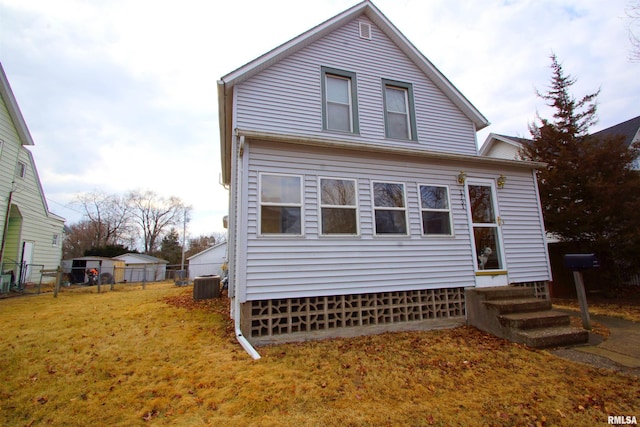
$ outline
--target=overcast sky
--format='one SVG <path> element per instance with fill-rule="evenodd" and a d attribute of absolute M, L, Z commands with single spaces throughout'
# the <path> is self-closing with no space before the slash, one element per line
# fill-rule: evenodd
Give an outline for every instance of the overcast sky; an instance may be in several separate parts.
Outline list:
<path fill-rule="evenodd" d="M 193 0 L 55 0 L 0 0 L 0 58 L 36 145 L 31 147 L 51 211 L 74 223 L 82 216 L 67 205 L 77 193 L 95 191 L 111 193 L 150 189 L 165 196 L 176 195 L 194 208 L 188 234 L 194 236 L 222 230 L 222 218 L 227 212 L 227 192 L 218 184 L 220 171 L 216 81 L 229 72 L 355 4 L 358 0 L 241 0 L 227 1 Z M 578 79 L 572 90 L 576 98 L 601 89 L 598 113 L 600 120 L 594 131 L 640 115 L 640 62 L 631 62 L 626 12 L 631 0 L 378 0 L 373 3 L 492 123 L 477 135 L 480 146 L 490 132 L 529 137 L 528 126 L 538 113 L 549 118 L 543 101 L 535 96 L 535 89 L 546 90 L 550 79 L 549 56 L 555 52 L 567 73 Z"/>

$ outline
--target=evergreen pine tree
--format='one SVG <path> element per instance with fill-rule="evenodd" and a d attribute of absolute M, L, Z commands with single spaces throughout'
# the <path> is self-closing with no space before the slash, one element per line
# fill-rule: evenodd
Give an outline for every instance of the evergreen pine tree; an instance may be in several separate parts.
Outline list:
<path fill-rule="evenodd" d="M 521 152 L 522 158 L 547 163 L 548 167 L 538 172 L 538 182 L 546 229 L 564 241 L 576 243 L 577 247 L 598 253 L 604 267 L 614 270 L 621 265 L 627 268 L 639 264 L 637 255 L 640 244 L 640 222 L 639 217 L 640 175 L 630 167 L 639 152 L 637 147 L 627 148 L 622 137 L 596 138 L 588 134 L 590 128 L 596 121 L 596 101 L 599 91 L 585 96 L 578 100 L 572 97 L 570 90 L 576 80 L 565 74 L 555 55 L 551 55 L 552 71 L 551 84 L 547 93 L 537 93 L 553 110 L 553 120 L 537 117 L 539 123 L 530 124 L 531 144 L 524 146 Z"/>

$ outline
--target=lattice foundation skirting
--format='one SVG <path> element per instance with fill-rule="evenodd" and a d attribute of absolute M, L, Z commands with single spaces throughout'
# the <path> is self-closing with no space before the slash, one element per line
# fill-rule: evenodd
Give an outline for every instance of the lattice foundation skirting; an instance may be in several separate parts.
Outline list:
<path fill-rule="evenodd" d="M 535 295 L 537 298 L 546 300 L 550 299 L 549 288 L 547 281 L 537 281 L 533 282 L 512 283 L 511 286 L 517 286 L 530 287 L 535 289 Z"/>
<path fill-rule="evenodd" d="M 427 320 L 460 318 L 465 319 L 464 288 L 453 288 L 449 289 L 438 289 L 332 296 L 253 301 L 243 304 L 243 322 L 250 330 L 252 341 L 269 342 L 261 338 L 279 336 L 278 341 L 285 341 L 288 334 L 306 334 L 355 327 L 365 327 L 423 321 Z"/>

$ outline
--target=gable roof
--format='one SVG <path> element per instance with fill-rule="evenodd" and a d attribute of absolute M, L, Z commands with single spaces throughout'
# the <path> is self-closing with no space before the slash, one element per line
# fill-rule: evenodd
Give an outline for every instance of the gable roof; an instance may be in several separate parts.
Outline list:
<path fill-rule="evenodd" d="M 635 141 L 640 141 L 640 116 L 638 116 L 610 127 L 591 134 L 591 136 L 597 137 L 614 136 L 623 136 L 625 139 L 625 145 L 629 146 Z M 486 156 L 496 143 L 502 142 L 513 146 L 519 148 L 523 145 L 530 143 L 530 139 L 491 133 L 490 133 L 485 140 L 479 151 L 480 156 Z"/>
<path fill-rule="evenodd" d="M 214 245 L 199 252 L 187 258 L 187 260 L 191 260 L 191 259 L 199 257 L 209 252 L 219 248 L 228 244 L 225 240 L 224 242 L 219 243 Z"/>
<path fill-rule="evenodd" d="M 20 110 L 16 99 L 14 95 L 8 80 L 1 62 L 0 63 L 0 94 L 6 105 L 7 109 L 16 129 L 22 145 L 34 145 L 34 143 L 28 128 Z"/>
<path fill-rule="evenodd" d="M 421 71 L 430 78 L 439 89 L 475 124 L 477 131 L 489 125 L 488 121 L 462 94 L 373 4 L 370 0 L 365 0 L 259 57 L 221 78 L 218 82 L 218 98 L 220 138 L 222 165 L 222 179 L 227 185 L 230 181 L 230 167 L 227 160 L 230 156 L 232 132 L 232 96 L 234 86 L 254 76 L 274 64 L 293 54 L 362 15 L 367 16 L 386 36 L 390 38 L 401 51 L 410 58 Z"/>
<path fill-rule="evenodd" d="M 493 146 L 499 142 L 502 142 L 513 146 L 517 149 L 521 149 L 522 145 L 528 144 L 532 141 L 529 139 L 523 138 L 504 135 L 500 134 L 490 133 L 485 140 L 479 151 L 479 155 L 483 156 L 487 156 Z"/>
<path fill-rule="evenodd" d="M 135 262 L 142 264 L 168 264 L 168 261 L 155 257 L 146 254 L 130 253 L 119 255 L 112 258 L 122 260 L 126 258 L 133 258 L 141 262 Z"/>
<path fill-rule="evenodd" d="M 626 145 L 630 146 L 633 141 L 640 140 L 640 116 L 635 117 L 626 121 L 594 133 L 591 135 L 597 137 L 612 136 L 624 136 Z"/>

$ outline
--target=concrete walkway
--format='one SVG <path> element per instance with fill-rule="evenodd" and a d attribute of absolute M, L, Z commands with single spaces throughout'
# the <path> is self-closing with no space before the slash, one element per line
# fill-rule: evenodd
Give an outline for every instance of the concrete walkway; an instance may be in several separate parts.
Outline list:
<path fill-rule="evenodd" d="M 555 349 L 550 352 L 564 358 L 598 367 L 610 369 L 640 376 L 640 323 L 607 316 L 590 315 L 591 320 L 601 324 L 609 329 L 611 335 L 606 339 L 596 334 L 590 333 L 589 344 L 571 348 Z M 579 316 L 579 313 L 566 311 L 573 316 Z"/>

